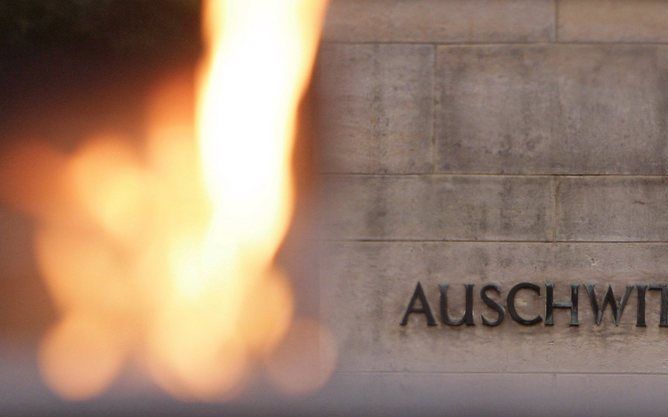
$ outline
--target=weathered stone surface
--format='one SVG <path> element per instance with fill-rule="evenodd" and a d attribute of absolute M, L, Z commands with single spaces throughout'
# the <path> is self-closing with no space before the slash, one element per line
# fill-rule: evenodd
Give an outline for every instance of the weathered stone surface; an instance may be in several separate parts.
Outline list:
<path fill-rule="evenodd" d="M 668 102 L 665 51 L 664 47 L 652 45 L 639 46 L 619 45 L 613 46 L 591 45 L 508 46 L 439 47 L 437 59 L 437 87 L 439 94 L 435 114 L 436 168 L 441 172 L 488 173 L 664 174 L 667 168 L 665 116 Z"/>
<path fill-rule="evenodd" d="M 668 42 L 668 2 L 661 0 L 559 0 L 558 27 L 558 37 L 560 41 L 594 42 Z"/>
<path fill-rule="evenodd" d="M 357 42 L 529 42 L 552 40 L 554 35 L 555 9 L 553 0 L 355 0 L 333 0 L 326 21 L 324 36 L 326 40 Z"/>
<path fill-rule="evenodd" d="M 366 415 L 444 415 L 478 417 L 499 416 L 527 417 L 598 416 L 620 417 L 638 415 L 645 417 L 663 417 L 663 412 L 668 406 L 668 398 L 665 394 L 665 387 L 668 382 L 668 375 L 591 373 L 562 374 L 558 373 L 458 373 L 426 372 L 420 373 L 398 372 L 346 372 L 336 376 L 325 393 L 335 393 L 330 403 L 333 409 L 340 409 L 340 404 L 345 404 L 348 410 L 366 410 Z M 574 352 L 561 358 L 566 361 L 579 353 Z M 444 357 L 444 361 L 453 359 Z"/>
<path fill-rule="evenodd" d="M 668 179 L 656 177 L 567 177 L 559 180 L 558 193 L 558 215 L 557 240 L 609 241 L 668 241 Z"/>
<path fill-rule="evenodd" d="M 328 178 L 324 189 L 326 202 L 325 232 L 330 238 L 349 239 L 373 239 L 480 240 L 546 240 L 552 238 L 553 214 L 553 188 L 552 179 L 547 177 L 438 176 L 333 176 Z"/>
<path fill-rule="evenodd" d="M 323 47 L 320 55 L 317 79 L 318 102 L 321 110 L 319 143 L 324 146 L 320 151 L 322 171 L 336 172 L 377 173 L 381 172 L 402 173 L 432 172 L 432 104 L 434 47 L 427 45 L 356 45 L 332 44 Z"/>
<path fill-rule="evenodd" d="M 478 294 L 482 285 L 495 281 L 504 288 L 500 300 L 504 299 L 512 285 L 525 281 L 537 283 L 555 282 L 555 301 L 568 301 L 568 285 L 572 283 L 596 283 L 599 291 L 609 282 L 620 298 L 625 286 L 637 283 L 668 282 L 668 244 L 560 243 L 326 242 L 322 250 L 320 269 L 322 313 L 340 342 L 340 371 L 361 372 L 629 372 L 668 373 L 668 361 L 665 355 L 665 340 L 668 330 L 659 326 L 660 295 L 654 291 L 647 292 L 647 328 L 635 328 L 637 301 L 633 291 L 618 327 L 613 325 L 608 310 L 600 327 L 595 326 L 589 301 L 582 287 L 579 296 L 579 327 L 569 327 L 569 310 L 555 310 L 554 326 L 522 326 L 507 317 L 500 326 L 492 328 L 481 325 L 480 315 L 485 314 L 492 320 L 496 315 L 479 301 Z M 474 327 L 452 327 L 441 325 L 428 328 L 422 315 L 412 316 L 406 328 L 399 325 L 417 281 L 421 281 L 435 315 L 439 319 L 438 284 L 449 283 L 449 311 L 455 319 L 462 314 L 464 305 L 463 283 L 475 283 Z M 545 289 L 542 285 L 540 298 L 527 291 L 518 295 L 518 307 L 524 315 L 545 314 Z"/>
<path fill-rule="evenodd" d="M 501 44 L 552 40 L 552 23 L 540 26 L 541 19 L 519 21 L 523 13 L 534 13 L 548 2 L 533 2 L 521 11 L 483 19 L 516 2 L 454 1 L 340 1 L 334 3 L 326 32 L 332 58 L 321 68 L 319 88 L 334 98 L 328 129 L 327 143 L 353 138 L 349 143 L 341 141 L 333 164 L 339 173 L 430 173 L 426 175 L 335 175 L 326 177 L 326 218 L 322 251 L 319 257 L 321 317 L 333 331 L 339 344 L 338 379 L 357 394 L 363 404 L 388 398 L 426 410 L 429 404 L 447 404 L 456 413 L 517 415 L 519 406 L 526 414 L 611 413 L 635 412 L 655 400 L 644 388 L 668 378 L 667 329 L 659 327 L 660 300 L 657 291 L 647 292 L 646 328 L 635 327 L 637 299 L 633 291 L 619 326 L 613 326 L 609 310 L 598 328 L 585 289 L 580 286 L 580 327 L 569 327 L 569 311 L 555 310 L 555 326 L 523 327 L 506 316 L 503 325 L 492 329 L 481 324 L 481 313 L 492 319 L 496 315 L 479 300 L 479 291 L 483 284 L 497 282 L 503 287 L 503 302 L 513 284 L 525 281 L 541 284 L 541 296 L 520 292 L 518 308 L 527 315 L 545 315 L 545 282 L 556 283 L 556 301 L 567 301 L 569 283 L 596 283 L 600 298 L 609 282 L 619 299 L 628 284 L 668 282 L 668 242 L 668 225 L 668 181 L 656 176 L 668 174 L 667 127 L 668 101 L 668 46 L 649 44 Z M 420 135 L 406 134 L 400 142 L 369 140 L 381 125 L 370 100 L 359 101 L 359 91 L 373 91 L 350 74 L 363 74 L 360 79 L 391 79 L 393 94 L 412 94 L 419 69 L 410 53 L 374 52 L 398 46 L 389 42 L 436 48 L 434 79 L 434 174 L 415 161 L 429 160 Z M 599 2 L 561 1 L 560 40 L 579 42 L 665 42 L 663 4 L 651 1 Z M 456 319 L 464 312 L 464 283 L 475 283 L 474 327 L 427 327 L 423 317 L 412 315 L 406 328 L 399 325 L 417 281 L 422 283 L 438 320 L 438 284 L 450 283 L 450 312 Z M 418 115 L 402 101 L 387 96 L 382 105 L 397 112 L 387 117 L 388 125 L 403 117 L 402 107 L 423 126 L 430 107 L 420 104 Z M 491 43 L 487 45 L 437 45 L 457 42 Z M 483 403 L 489 404 L 471 413 L 470 402 Z M 385 63 L 391 63 L 393 71 L 379 70 Z M 411 82 L 398 82 L 403 73 Z M 574 175 L 550 178 L 547 174 Z"/>

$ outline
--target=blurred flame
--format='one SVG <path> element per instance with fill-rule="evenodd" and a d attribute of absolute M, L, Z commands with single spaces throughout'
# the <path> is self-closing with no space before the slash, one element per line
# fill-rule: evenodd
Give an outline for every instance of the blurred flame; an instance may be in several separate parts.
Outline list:
<path fill-rule="evenodd" d="M 35 240 L 38 263 L 62 317 L 44 339 L 39 356 L 46 383 L 67 399 L 83 399 L 99 393 L 113 381 L 131 355 L 139 354 L 156 383 L 180 398 L 211 399 L 233 394 L 241 387 L 254 360 L 268 359 L 270 375 L 281 384 L 286 380 L 286 364 L 297 359 L 279 350 L 277 358 L 269 359 L 293 323 L 293 294 L 286 276 L 273 265 L 273 259 L 287 231 L 294 205 L 290 159 L 295 135 L 297 105 L 308 82 L 317 47 L 326 0 L 209 0 L 204 3 L 204 32 L 206 51 L 201 68 L 194 123 L 188 119 L 185 95 L 172 87 L 163 91 L 150 112 L 150 126 L 144 157 L 124 139 L 104 134 L 91 139 L 69 159 L 45 148 L 30 147 L 4 163 L 2 176 L 30 173 L 27 190 L 10 187 L 2 192 L 42 220 Z M 319 386 L 324 372 L 315 377 L 301 377 L 287 387 L 290 392 L 301 392 Z M 321 331 L 312 324 L 296 331 L 301 344 Z M 39 181 L 32 179 L 36 167 L 46 170 Z"/>
<path fill-rule="evenodd" d="M 267 369 L 269 378 L 273 381 L 280 390 L 288 394 L 298 395 L 310 392 L 321 388 L 334 370 L 337 354 L 333 337 L 327 329 L 317 322 L 309 319 L 299 319 L 294 321 L 286 336 L 286 342 L 279 347 L 268 363 Z"/>

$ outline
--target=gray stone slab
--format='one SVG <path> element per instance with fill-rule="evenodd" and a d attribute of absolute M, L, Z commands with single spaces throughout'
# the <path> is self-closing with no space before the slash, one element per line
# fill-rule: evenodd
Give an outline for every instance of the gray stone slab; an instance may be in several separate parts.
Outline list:
<path fill-rule="evenodd" d="M 614 374 L 506 373 L 431 373 L 385 372 L 368 373 L 353 372 L 336 375 L 322 396 L 328 398 L 329 410 L 351 410 L 360 411 L 359 416 L 403 416 L 410 415 L 431 416 L 494 417 L 561 417 L 565 416 L 582 417 L 588 416 L 625 417 L 636 415 L 647 417 L 663 417 L 668 400 L 664 393 L 668 375 L 626 374 Z"/>
<path fill-rule="evenodd" d="M 555 299 L 560 302 L 569 300 L 568 287 L 571 283 L 596 283 L 599 289 L 610 282 L 619 298 L 627 284 L 668 282 L 668 244 L 558 243 L 368 242 L 324 242 L 320 261 L 321 317 L 326 318 L 339 341 L 341 354 L 339 370 L 343 372 L 391 372 L 414 373 L 459 372 L 567 372 L 586 373 L 613 372 L 668 373 L 666 340 L 668 330 L 659 326 L 660 298 L 654 290 L 647 293 L 647 328 L 635 328 L 636 294 L 632 294 L 619 326 L 613 326 L 608 310 L 600 327 L 595 326 L 589 301 L 581 287 L 579 299 L 580 327 L 569 327 L 569 310 L 555 310 L 555 326 L 523 326 L 507 318 L 500 326 L 492 328 L 481 325 L 480 314 L 486 314 L 491 320 L 496 316 L 478 299 L 478 291 L 484 283 L 497 282 L 503 287 L 502 300 L 512 285 L 525 281 L 538 283 L 555 282 Z M 399 325 L 417 281 L 422 283 L 434 313 L 438 316 L 438 284 L 450 283 L 449 309 L 454 318 L 462 314 L 464 306 L 463 283 L 475 283 L 474 313 L 476 325 L 471 327 L 426 326 L 423 316 L 412 316 L 406 328 Z M 524 315 L 545 314 L 544 286 L 540 298 L 527 291 L 518 296 L 518 308 Z"/>
<path fill-rule="evenodd" d="M 576 42 L 668 42 L 668 2 L 661 0 L 559 0 L 558 27 L 558 37 L 560 41 Z"/>
<path fill-rule="evenodd" d="M 567 177 L 559 179 L 558 194 L 558 209 L 557 240 L 609 241 L 668 241 L 668 179 L 659 177 Z"/>
<path fill-rule="evenodd" d="M 470 173 L 631 174 L 662 174 L 666 172 L 666 118 L 668 82 L 665 47 L 653 45 L 548 45 L 534 46 L 498 45 L 497 46 L 439 47 L 437 58 L 437 79 L 438 101 L 435 113 L 436 166 L 438 171 Z"/>
<path fill-rule="evenodd" d="M 341 239 L 482 240 L 547 240 L 552 238 L 554 200 L 552 179 L 547 177 L 444 176 L 327 176 L 324 187 L 325 211 L 323 215 L 326 237 Z"/>
<path fill-rule="evenodd" d="M 392 173 L 420 173 L 432 171 L 432 106 L 434 47 L 427 45 L 354 45 L 332 44 L 323 46 L 319 61 L 316 85 L 320 114 L 318 138 L 320 149 L 320 169 L 325 172 Z"/>
<path fill-rule="evenodd" d="M 554 0 L 357 0 L 333 0 L 327 17 L 324 33 L 325 40 L 356 42 L 531 42 L 552 40 L 554 35 L 555 7 Z"/>

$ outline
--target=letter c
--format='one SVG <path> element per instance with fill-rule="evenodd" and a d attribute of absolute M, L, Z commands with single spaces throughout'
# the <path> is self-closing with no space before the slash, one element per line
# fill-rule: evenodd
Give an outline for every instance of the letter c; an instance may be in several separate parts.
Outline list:
<path fill-rule="evenodd" d="M 524 318 L 520 316 L 515 307 L 515 302 L 516 294 L 521 290 L 525 289 L 533 291 L 539 295 L 540 295 L 540 286 L 530 283 L 524 282 L 516 285 L 512 287 L 508 294 L 507 299 L 507 305 L 508 311 L 513 320 L 521 324 L 526 326 L 538 324 L 544 319 L 539 315 L 529 319 Z"/>

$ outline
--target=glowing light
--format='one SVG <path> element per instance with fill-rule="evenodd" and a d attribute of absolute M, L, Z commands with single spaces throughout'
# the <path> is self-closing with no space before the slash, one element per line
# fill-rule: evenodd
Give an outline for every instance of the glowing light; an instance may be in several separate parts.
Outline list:
<path fill-rule="evenodd" d="M 298 105 L 309 78 L 317 47 L 326 0 L 210 0 L 204 2 L 205 53 L 199 75 L 194 119 L 189 113 L 187 93 L 175 84 L 162 89 L 149 112 L 150 125 L 144 153 L 115 136 L 99 135 L 91 139 L 69 159 L 52 151 L 26 149 L 2 169 L 3 176 L 33 173 L 34 160 L 49 162 L 49 175 L 37 181 L 27 178 L 30 191 L 4 190 L 3 194 L 41 219 L 35 240 L 38 263 L 62 318 L 45 337 L 39 356 L 46 382 L 67 399 L 83 399 L 99 393 L 111 383 L 128 357 L 140 357 L 156 383 L 175 396 L 191 399 L 219 399 L 236 393 L 245 382 L 251 362 L 271 355 L 291 327 L 294 334 L 292 291 L 287 278 L 272 262 L 288 229 L 294 205 L 291 163 Z M 289 392 L 302 392 L 323 382 L 314 376 L 286 384 L 286 365 L 295 359 L 284 353 L 268 363 L 273 376 Z M 305 339 L 323 332 L 302 326 L 294 333 Z"/>

